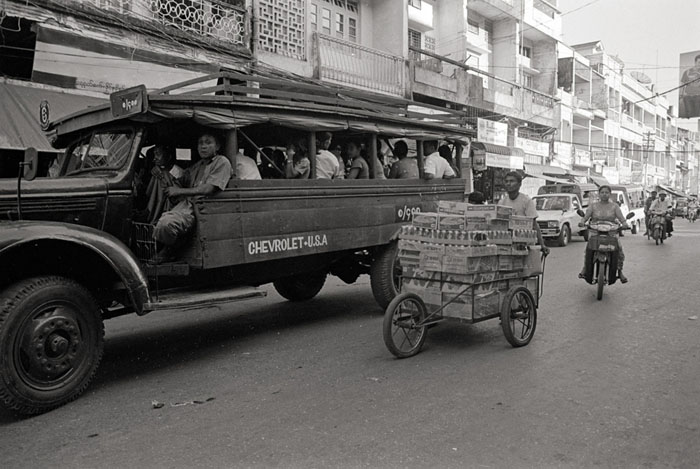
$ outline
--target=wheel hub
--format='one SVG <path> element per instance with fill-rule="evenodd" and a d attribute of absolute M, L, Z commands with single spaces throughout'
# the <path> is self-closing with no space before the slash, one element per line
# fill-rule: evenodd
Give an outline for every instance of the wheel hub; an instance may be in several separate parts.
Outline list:
<path fill-rule="evenodd" d="M 57 378 L 73 367 L 80 348 L 82 344 L 82 339 L 79 326 L 75 318 L 60 309 L 55 309 L 51 314 L 35 319 L 28 329 L 23 342 L 22 348 L 28 361 L 27 371 L 29 375 L 41 380 Z"/>

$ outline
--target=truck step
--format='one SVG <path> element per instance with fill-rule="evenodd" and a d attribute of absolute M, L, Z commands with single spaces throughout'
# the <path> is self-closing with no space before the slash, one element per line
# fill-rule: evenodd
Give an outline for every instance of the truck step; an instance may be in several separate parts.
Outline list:
<path fill-rule="evenodd" d="M 226 303 L 248 299 L 265 297 L 267 292 L 258 288 L 244 286 L 225 289 L 193 290 L 181 290 L 163 291 L 158 294 L 157 298 L 145 305 L 144 310 L 149 311 L 202 308 L 217 304 Z"/>
<path fill-rule="evenodd" d="M 152 278 L 157 276 L 166 277 L 177 277 L 189 275 L 189 265 L 185 262 L 181 261 L 179 262 L 175 262 L 159 264 L 146 264 L 144 267 L 147 277 Z"/>

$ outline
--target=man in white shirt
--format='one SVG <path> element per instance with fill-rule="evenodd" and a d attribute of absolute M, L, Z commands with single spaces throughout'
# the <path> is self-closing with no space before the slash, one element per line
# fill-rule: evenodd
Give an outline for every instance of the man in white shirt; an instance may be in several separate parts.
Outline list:
<path fill-rule="evenodd" d="M 456 175 L 447 161 L 438 154 L 438 141 L 430 140 L 424 142 L 423 146 L 424 152 L 427 155 L 424 161 L 424 179 L 428 180 L 435 179 L 450 179 L 456 177 Z"/>
<path fill-rule="evenodd" d="M 332 140 L 332 134 L 328 132 L 322 132 L 317 140 L 316 169 L 316 179 L 341 179 L 345 177 L 341 172 L 340 166 L 337 157 L 328 150 Z"/>
<path fill-rule="evenodd" d="M 242 180 L 261 180 L 261 176 L 257 165 L 255 161 L 251 158 L 239 152 L 236 156 L 236 171 L 237 179 Z"/>
<path fill-rule="evenodd" d="M 545 246 L 539 226 L 536 220 L 538 213 L 534 201 L 527 195 L 519 192 L 522 184 L 522 176 L 514 170 L 506 174 L 504 182 L 507 194 L 502 197 L 498 204 L 499 205 L 513 208 L 513 215 L 520 216 L 533 217 L 533 228 L 537 233 L 538 242 L 541 247 L 541 251 L 546 255 L 549 254 L 549 248 Z"/>

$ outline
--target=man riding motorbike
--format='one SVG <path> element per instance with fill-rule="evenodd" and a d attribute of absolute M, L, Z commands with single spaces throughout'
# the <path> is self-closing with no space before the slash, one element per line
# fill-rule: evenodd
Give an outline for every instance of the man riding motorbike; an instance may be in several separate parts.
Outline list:
<path fill-rule="evenodd" d="M 583 219 L 578 225 L 583 228 L 590 219 L 594 223 L 605 221 L 610 222 L 619 222 L 622 228 L 629 228 L 620 208 L 617 204 L 610 201 L 611 189 L 609 185 L 603 185 L 598 188 L 599 201 L 594 203 L 590 204 Z M 623 251 L 622 244 L 618 238 L 618 258 L 617 262 L 618 272 L 618 278 L 623 284 L 628 282 L 628 278 L 622 272 L 625 256 Z M 586 274 L 585 253 L 584 251 L 584 265 L 578 277 L 584 279 Z"/>
<path fill-rule="evenodd" d="M 650 210 L 651 204 L 655 201 L 657 197 L 657 192 L 652 190 L 650 197 L 646 198 L 644 211 L 645 217 L 646 231 L 643 236 L 647 236 L 649 232 L 651 219 Z"/>
<path fill-rule="evenodd" d="M 656 215 L 665 216 L 673 206 L 670 200 L 666 199 L 666 193 L 663 192 L 659 194 L 659 198 L 652 203 L 649 211 L 651 215 Z M 668 237 L 672 237 L 673 225 L 672 221 L 668 216 L 666 219 L 666 233 Z"/>

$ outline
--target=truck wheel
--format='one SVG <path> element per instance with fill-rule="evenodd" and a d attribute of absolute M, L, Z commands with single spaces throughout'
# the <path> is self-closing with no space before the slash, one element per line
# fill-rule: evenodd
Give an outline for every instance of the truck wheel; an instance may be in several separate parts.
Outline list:
<path fill-rule="evenodd" d="M 398 243 L 394 241 L 381 250 L 370 267 L 370 281 L 373 294 L 376 301 L 381 308 L 386 309 L 390 302 L 399 294 L 401 269 L 398 263 Z"/>
<path fill-rule="evenodd" d="M 304 301 L 309 300 L 316 296 L 322 289 L 327 276 L 325 272 L 321 274 L 317 273 L 300 275 L 284 278 L 273 282 L 275 290 L 282 296 L 288 300 L 293 301 Z"/>
<path fill-rule="evenodd" d="M 69 402 L 76 398 L 86 389 L 94 375 L 102 358 L 104 342 L 104 328 L 98 305 L 89 291 L 73 280 L 56 276 L 42 276 L 23 280 L 0 292 L 0 404 L 11 411 L 23 415 L 32 415 L 47 411 Z"/>
<path fill-rule="evenodd" d="M 558 239 L 558 245 L 562 247 L 567 246 L 570 240 L 571 234 L 571 232 L 569 227 L 567 224 L 563 225 Z"/>

